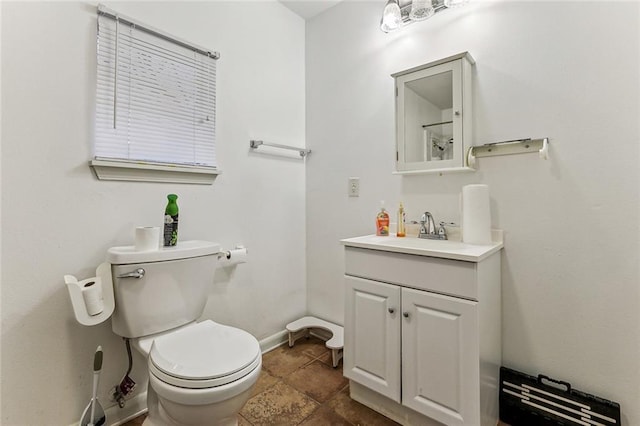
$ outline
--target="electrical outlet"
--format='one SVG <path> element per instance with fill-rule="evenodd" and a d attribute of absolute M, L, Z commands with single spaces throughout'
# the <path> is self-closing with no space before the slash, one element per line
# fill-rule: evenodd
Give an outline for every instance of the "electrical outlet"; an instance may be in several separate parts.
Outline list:
<path fill-rule="evenodd" d="M 351 197 L 359 197 L 359 190 L 360 188 L 359 177 L 350 177 L 348 180 L 348 196 Z"/>

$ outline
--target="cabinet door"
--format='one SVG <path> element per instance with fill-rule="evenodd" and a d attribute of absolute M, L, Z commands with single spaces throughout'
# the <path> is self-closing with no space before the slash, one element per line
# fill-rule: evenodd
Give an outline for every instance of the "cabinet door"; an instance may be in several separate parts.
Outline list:
<path fill-rule="evenodd" d="M 479 370 L 477 302 L 416 290 L 402 288 L 402 334 L 403 392 L 402 401 L 404 405 L 447 425 L 479 425 Z"/>
<path fill-rule="evenodd" d="M 344 375 L 349 378 L 395 401 L 400 402 L 400 287 L 349 276 L 345 276 L 346 286 L 345 319 Z"/>
<path fill-rule="evenodd" d="M 396 105 L 397 119 L 397 151 L 396 166 L 398 171 L 411 171 L 462 167 L 464 163 L 463 158 L 462 131 L 462 64 L 460 59 L 422 69 L 397 77 L 396 82 L 397 92 Z"/>

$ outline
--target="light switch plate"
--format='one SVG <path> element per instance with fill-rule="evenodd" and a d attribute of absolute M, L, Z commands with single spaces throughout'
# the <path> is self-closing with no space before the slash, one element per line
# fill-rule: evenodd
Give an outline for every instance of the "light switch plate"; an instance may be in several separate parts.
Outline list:
<path fill-rule="evenodd" d="M 359 197 L 359 192 L 360 186 L 359 177 L 349 177 L 348 182 L 348 196 L 351 197 Z"/>

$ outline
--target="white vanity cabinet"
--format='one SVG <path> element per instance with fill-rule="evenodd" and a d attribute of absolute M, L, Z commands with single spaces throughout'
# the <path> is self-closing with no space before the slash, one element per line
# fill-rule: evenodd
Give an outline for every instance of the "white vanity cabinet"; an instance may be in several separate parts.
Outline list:
<path fill-rule="evenodd" d="M 421 242 L 411 238 L 401 239 L 390 237 L 362 237 L 341 241 L 345 246 L 345 283 L 346 287 L 345 322 L 344 375 L 351 380 L 351 397 L 405 425 L 438 425 L 495 426 L 498 418 L 498 380 L 501 361 L 500 242 L 492 245 L 466 247 L 461 243 L 439 242 L 445 251 L 420 250 Z M 435 246 L 434 242 L 424 242 L 425 245 Z M 455 247 L 448 253 L 446 247 Z"/>

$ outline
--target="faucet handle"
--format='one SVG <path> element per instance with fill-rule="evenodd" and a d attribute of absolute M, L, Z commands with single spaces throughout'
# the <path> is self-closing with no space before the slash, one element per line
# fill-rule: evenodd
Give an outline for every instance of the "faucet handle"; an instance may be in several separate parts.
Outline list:
<path fill-rule="evenodd" d="M 446 226 L 453 227 L 458 227 L 461 226 L 453 222 L 446 222 L 442 221 L 438 224 L 442 227 Z"/>
<path fill-rule="evenodd" d="M 445 226 L 454 227 L 459 227 L 459 225 L 455 223 L 451 222 L 447 222 L 441 221 L 439 224 L 438 234 L 441 240 L 446 240 L 448 239 L 447 231 Z"/>

